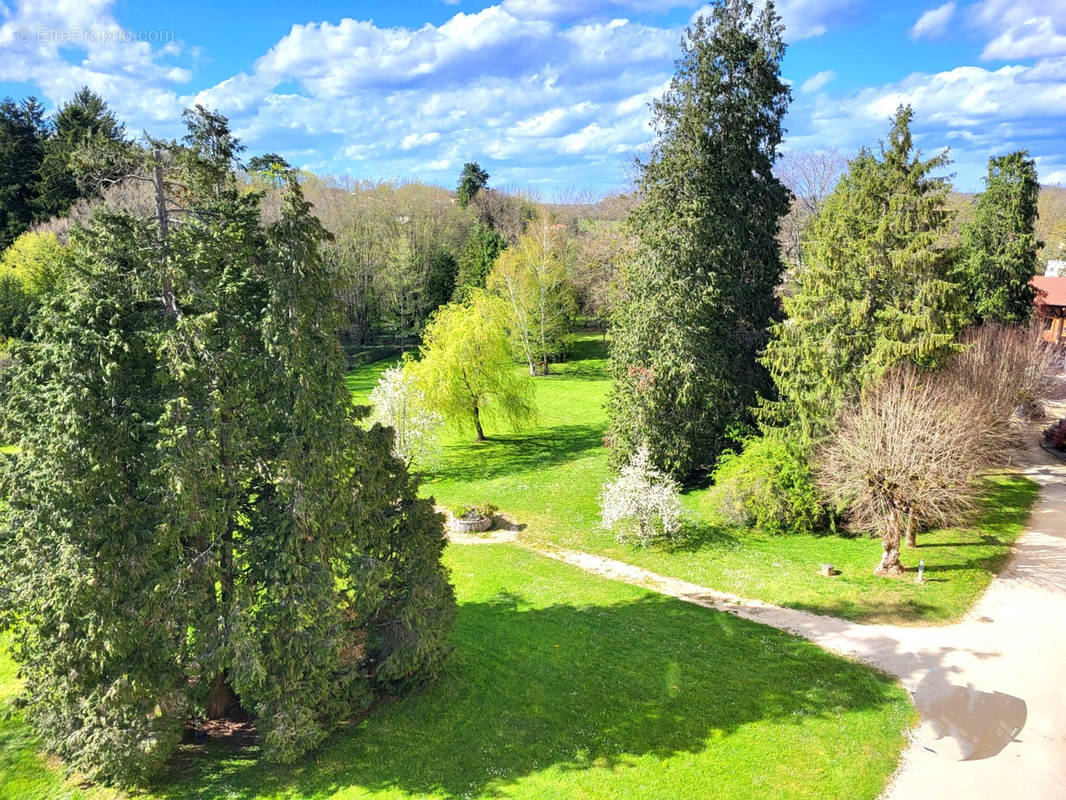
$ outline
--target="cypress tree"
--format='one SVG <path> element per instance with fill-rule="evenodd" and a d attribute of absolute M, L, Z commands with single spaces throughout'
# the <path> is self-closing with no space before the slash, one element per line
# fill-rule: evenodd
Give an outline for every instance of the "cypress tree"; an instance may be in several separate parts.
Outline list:
<path fill-rule="evenodd" d="M 27 710 L 45 745 L 92 775 L 122 782 L 137 782 L 166 761 L 188 719 L 246 711 L 254 716 L 266 758 L 289 762 L 319 742 L 341 719 L 365 708 L 376 690 L 408 686 L 433 675 L 444 655 L 455 603 L 440 557 L 444 543 L 442 520 L 391 451 L 391 430 L 362 428 L 344 385 L 344 363 L 336 333 L 342 322 L 333 275 L 321 258 L 324 231 L 292 178 L 277 221 L 265 222 L 259 193 L 241 191 L 232 174 L 239 146 L 222 116 L 198 108 L 185 118 L 191 131 L 183 144 L 157 148 L 167 172 L 163 188 L 180 185 L 182 205 L 175 218 L 141 222 L 125 214 L 104 214 L 74 238 L 71 287 L 44 309 L 34 342 L 16 347 L 5 433 L 22 447 L 0 474 L 7 501 L 0 513 L 0 577 L 11 591 L 0 599 L 1 621 L 13 625 L 26 683 Z"/>
<path fill-rule="evenodd" d="M 622 463 L 644 443 L 656 465 L 678 478 L 688 478 L 711 467 L 770 380 L 756 359 L 777 308 L 774 292 L 782 271 L 776 237 L 778 221 L 788 210 L 789 193 L 772 172 L 782 134 L 782 122 L 791 94 L 779 75 L 783 54 L 782 27 L 770 1 L 756 13 L 748 0 L 721 0 L 687 30 L 671 87 L 653 106 L 658 137 L 649 161 L 641 165 L 640 202 L 628 221 L 638 243 L 634 256 L 622 269 L 620 297 L 612 314 L 611 368 L 614 376 L 610 431 L 616 463 Z"/>
<path fill-rule="evenodd" d="M 1034 290 L 1029 282 L 1036 270 L 1038 243 L 1035 233 L 1039 187 L 1035 163 L 1025 150 L 989 159 L 985 190 L 976 200 L 973 219 L 963 228 L 963 269 L 970 310 L 976 320 L 1018 324 L 1027 322 L 1032 316 L 1034 305 Z"/>
<path fill-rule="evenodd" d="M 902 106 L 896 113 L 887 143 L 882 143 L 879 155 L 865 149 L 854 159 L 814 219 L 804 239 L 804 268 L 798 271 L 791 293 L 783 300 L 786 319 L 774 325 L 764 358 L 779 392 L 779 400 L 765 404 L 766 420 L 771 425 L 797 425 L 808 434 L 818 436 L 832 424 L 844 400 L 879 378 L 889 367 L 902 362 L 934 366 L 957 349 L 956 336 L 965 318 L 955 262 L 956 254 L 945 243 L 950 220 L 946 202 L 948 181 L 932 174 L 950 163 L 946 153 L 925 159 L 914 148 L 910 128 L 912 109 Z"/>

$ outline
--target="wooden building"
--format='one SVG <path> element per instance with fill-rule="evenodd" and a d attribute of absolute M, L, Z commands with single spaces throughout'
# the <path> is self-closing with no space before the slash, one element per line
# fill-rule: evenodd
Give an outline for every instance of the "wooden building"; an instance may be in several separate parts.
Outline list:
<path fill-rule="evenodd" d="M 1036 290 L 1035 299 L 1038 319 L 1042 320 L 1044 340 L 1050 342 L 1066 342 L 1066 276 L 1036 276 L 1030 281 Z"/>

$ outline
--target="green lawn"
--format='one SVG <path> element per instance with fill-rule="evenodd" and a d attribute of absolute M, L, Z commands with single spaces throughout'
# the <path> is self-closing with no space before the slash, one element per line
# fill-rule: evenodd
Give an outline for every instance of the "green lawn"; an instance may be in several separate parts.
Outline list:
<path fill-rule="evenodd" d="M 893 769 L 914 715 L 904 691 L 882 674 L 831 655 L 799 639 L 756 624 L 592 576 L 510 545 L 451 546 L 446 553 L 461 604 L 452 641 L 455 652 L 440 680 L 416 696 L 387 703 L 368 719 L 336 734 L 312 756 L 293 767 L 275 768 L 257 763 L 255 749 L 235 750 L 221 746 L 195 753 L 146 796 L 160 800 L 283 798 L 633 798 L 875 798 Z M 12 721 L 0 727 L 0 799 L 90 798 L 76 787 L 67 786 L 32 753 L 23 727 Z M 0 659 L 0 691 L 10 691 L 13 679 L 9 662 Z"/>
<path fill-rule="evenodd" d="M 1024 477 L 1005 475 L 989 479 L 985 513 L 972 527 L 923 533 L 917 552 L 904 552 L 904 562 L 913 569 L 904 579 L 877 578 L 870 572 L 880 557 L 878 540 L 827 536 L 766 537 L 754 531 L 708 524 L 707 491 L 692 491 L 683 499 L 693 518 L 700 522 L 692 538 L 670 549 L 622 546 L 598 526 L 598 492 L 610 475 L 602 439 L 606 423 L 605 400 L 610 383 L 605 371 L 604 347 L 598 333 L 579 336 L 572 361 L 554 367 L 555 375 L 535 379 L 539 425 L 516 435 L 487 425 L 488 442 L 476 443 L 470 433 L 447 429 L 442 459 L 427 475 L 425 490 L 447 506 L 492 502 L 516 522 L 526 526 L 521 535 L 528 540 L 584 550 L 630 562 L 665 574 L 769 602 L 866 622 L 943 623 L 961 618 L 1009 556 L 1009 546 L 1022 530 L 1038 486 Z M 363 366 L 348 377 L 356 399 L 363 400 L 388 362 Z M 926 583 L 918 587 L 913 579 L 919 558 L 926 563 Z M 841 573 L 834 578 L 818 575 L 822 563 L 832 563 Z"/>

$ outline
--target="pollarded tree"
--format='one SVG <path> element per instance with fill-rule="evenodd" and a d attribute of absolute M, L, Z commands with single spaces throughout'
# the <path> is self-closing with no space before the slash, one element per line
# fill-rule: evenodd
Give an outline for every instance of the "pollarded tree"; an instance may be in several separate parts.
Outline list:
<path fill-rule="evenodd" d="M 640 443 L 647 442 L 654 463 L 678 479 L 709 469 L 770 380 L 756 358 L 777 308 L 774 292 L 782 270 L 777 239 L 778 220 L 788 211 L 789 194 L 773 172 L 790 93 L 779 74 L 783 55 L 782 28 L 771 1 L 756 10 L 749 0 L 721 0 L 687 30 L 671 87 L 653 107 L 658 137 L 649 162 L 642 165 L 639 192 L 642 199 L 628 221 L 637 240 L 636 251 L 623 268 L 618 302 L 612 311 L 611 369 L 614 377 L 610 431 L 616 463 L 624 463 Z"/>
<path fill-rule="evenodd" d="M 914 149 L 910 129 L 912 110 L 902 107 L 897 111 L 887 143 L 882 143 L 879 155 L 864 149 L 853 161 L 811 224 L 804 241 L 804 267 L 796 274 L 792 293 L 783 300 L 786 318 L 775 325 L 763 358 L 779 391 L 779 400 L 766 406 L 768 423 L 797 426 L 815 437 L 831 426 L 843 402 L 877 380 L 891 367 L 902 362 L 934 366 L 957 350 L 956 337 L 964 318 L 962 296 L 956 277 L 954 253 L 943 244 L 950 220 L 946 206 L 947 182 L 933 174 L 949 163 L 946 154 L 924 159 Z"/>
<path fill-rule="evenodd" d="M 949 384 L 910 365 L 887 374 L 880 383 L 866 388 L 857 404 L 842 411 L 838 424 L 821 449 L 818 458 L 819 483 L 835 503 L 848 509 L 851 526 L 880 536 L 883 552 L 875 574 L 900 575 L 904 569 L 900 559 L 901 543 L 918 519 L 924 524 L 956 525 L 977 505 L 973 481 L 998 448 L 986 452 L 977 425 L 971 425 L 973 403 Z"/>
<path fill-rule="evenodd" d="M 1034 228 L 1037 217 L 1037 202 L 1040 189 L 1035 164 L 1026 151 L 1019 151 L 1008 155 L 989 159 L 985 191 L 977 197 L 973 218 L 962 230 L 965 283 L 972 314 L 976 320 L 1017 324 L 1027 322 L 1033 314 L 1034 289 L 1029 282 L 1036 271 L 1037 251 L 1041 245 L 1036 239 Z"/>
<path fill-rule="evenodd" d="M 503 251 L 498 257 L 487 281 L 488 288 L 503 298 L 510 307 L 509 328 L 528 365 L 531 376 L 536 375 L 538 365 L 543 376 L 548 374 L 550 361 L 565 351 L 571 320 L 575 311 L 574 290 L 570 281 L 571 255 L 562 234 L 547 217 L 541 217 L 515 246 Z"/>
<path fill-rule="evenodd" d="M 473 291 L 465 303 L 454 303 L 440 307 L 425 329 L 420 359 L 413 367 L 430 406 L 449 419 L 473 428 L 479 441 L 485 440 L 483 421 L 488 416 L 503 420 L 516 429 L 532 420 L 535 415 L 532 383 L 516 375 L 505 322 L 508 309 L 503 301 L 482 291 Z"/>

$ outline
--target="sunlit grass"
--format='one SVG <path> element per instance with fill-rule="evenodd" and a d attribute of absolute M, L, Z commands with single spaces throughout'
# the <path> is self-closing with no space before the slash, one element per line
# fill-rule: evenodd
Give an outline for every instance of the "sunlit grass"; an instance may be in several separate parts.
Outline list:
<path fill-rule="evenodd" d="M 1009 546 L 1022 531 L 1038 487 L 1023 476 L 1005 475 L 987 479 L 986 511 L 973 526 L 921 534 L 917 551 L 905 551 L 902 559 L 911 571 L 896 580 L 871 574 L 879 559 L 880 542 L 866 537 L 816 536 L 765 536 L 756 531 L 709 524 L 708 491 L 687 492 L 683 502 L 698 525 L 694 537 L 678 546 L 641 548 L 620 544 L 598 526 L 600 488 L 610 475 L 603 437 L 608 419 L 604 405 L 611 383 L 605 369 L 605 348 L 598 334 L 582 334 L 577 340 L 574 360 L 554 367 L 556 374 L 534 379 L 539 416 L 537 425 L 517 434 L 488 428 L 489 442 L 476 443 L 472 433 L 450 428 L 445 434 L 442 460 L 427 471 L 424 491 L 448 507 L 490 501 L 520 525 L 526 539 L 594 552 L 708 586 L 775 603 L 866 622 L 941 623 L 957 619 L 968 610 L 1009 556 Z M 348 377 L 357 398 L 364 400 L 386 363 L 365 366 Z M 822 563 L 832 563 L 841 573 L 829 579 L 818 574 Z M 924 560 L 926 583 L 918 586 L 914 580 L 919 559 Z"/>
<path fill-rule="evenodd" d="M 327 798 L 615 798 L 693 800 L 708 798 L 876 798 L 894 767 L 914 714 L 903 690 L 889 678 L 773 629 L 586 574 L 510 545 L 450 546 L 445 558 L 452 570 L 460 605 L 452 643 L 455 651 L 439 681 L 415 695 L 386 703 L 365 721 L 335 734 L 310 757 L 283 768 L 258 762 L 256 750 L 189 746 L 173 770 L 145 796 L 145 800 L 212 798 L 323 800 Z M 86 797 L 35 756 L 18 721 L 0 726 L 0 799 Z M 0 656 L 0 676 L 10 683 L 10 668 Z"/>

